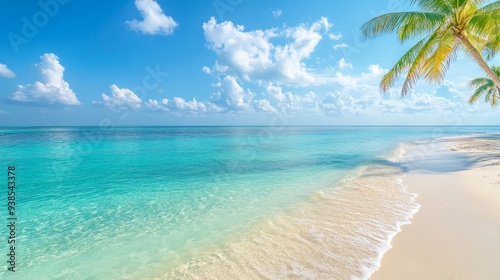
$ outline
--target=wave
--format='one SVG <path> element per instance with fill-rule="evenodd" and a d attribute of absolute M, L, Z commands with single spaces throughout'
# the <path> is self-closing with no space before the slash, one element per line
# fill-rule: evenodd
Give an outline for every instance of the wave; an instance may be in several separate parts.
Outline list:
<path fill-rule="evenodd" d="M 400 161 L 412 144 L 401 144 L 391 152 L 373 163 L 359 167 L 340 183 L 323 190 L 315 192 L 309 199 L 289 212 L 269 219 L 246 233 L 237 240 L 229 242 L 219 249 L 200 252 L 194 257 L 170 270 L 160 279 L 346 279 L 368 279 L 379 267 L 383 255 L 391 246 L 391 240 L 400 231 L 402 225 L 407 224 L 420 207 L 415 201 L 416 195 L 407 192 L 402 182 L 405 173 Z"/>

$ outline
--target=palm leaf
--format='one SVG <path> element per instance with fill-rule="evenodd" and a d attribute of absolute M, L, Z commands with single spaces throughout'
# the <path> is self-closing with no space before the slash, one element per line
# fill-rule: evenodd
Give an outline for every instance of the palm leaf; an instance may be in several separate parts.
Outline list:
<path fill-rule="evenodd" d="M 489 82 L 491 82 L 491 80 L 487 78 L 477 78 L 470 81 L 469 80 L 469 85 L 472 87 L 478 87 L 483 85 Z"/>
<path fill-rule="evenodd" d="M 485 102 L 490 103 L 491 106 L 498 106 L 498 98 L 500 98 L 500 90 L 491 79 L 487 78 L 477 78 L 469 81 L 469 85 L 476 89 L 473 93 L 468 102 L 472 104 L 478 101 L 481 96 L 485 95 Z M 490 68 L 500 77 L 500 67 L 494 66 Z"/>
<path fill-rule="evenodd" d="M 450 64 L 456 60 L 456 51 L 457 41 L 453 35 L 453 31 L 450 29 L 436 39 L 435 47 L 436 46 L 429 58 L 425 62 L 422 69 L 424 77 L 430 82 L 434 82 L 437 83 L 442 81 L 446 72 L 449 68 Z"/>
<path fill-rule="evenodd" d="M 362 36 L 366 39 L 375 37 L 384 34 L 396 34 L 399 41 L 404 42 L 419 37 L 424 37 L 400 58 L 387 74 L 382 78 L 380 89 L 385 92 L 394 85 L 394 81 L 406 71 L 406 77 L 402 89 L 402 96 L 406 95 L 419 78 L 424 78 L 429 82 L 441 82 L 451 63 L 456 60 L 457 51 L 463 50 L 473 58 L 488 75 L 491 80 L 473 80 L 470 85 L 476 88 L 475 94 L 471 99 L 473 103 L 480 95 L 485 94 L 491 102 L 496 104 L 500 94 L 500 80 L 487 65 L 483 57 L 492 58 L 500 49 L 500 1 L 478 0 L 406 0 L 405 2 L 418 7 L 420 11 L 390 13 L 374 18 L 363 25 L 361 29 Z"/>
<path fill-rule="evenodd" d="M 416 5 L 422 9 L 422 10 L 430 12 L 435 12 L 445 14 L 447 14 L 451 12 L 450 5 L 449 1 L 445 0 L 409 0 L 405 1 L 413 5 Z"/>
<path fill-rule="evenodd" d="M 361 28 L 361 33 L 364 38 L 367 39 L 375 37 L 385 33 L 390 34 L 394 33 L 400 30 L 408 32 L 408 34 L 400 34 L 400 40 L 403 41 L 414 36 L 424 34 L 428 34 L 441 24 L 444 16 L 436 13 L 414 12 L 400 12 L 396 13 L 391 13 L 382 15 L 371 20 L 364 24 Z"/>
<path fill-rule="evenodd" d="M 477 88 L 476 89 L 471 97 L 470 96 L 469 103 L 471 103 L 471 104 L 475 102 L 484 94 L 490 90 L 490 85 L 486 84 L 483 85 Z M 487 99 L 486 101 L 488 101 Z"/>
<path fill-rule="evenodd" d="M 389 88 L 393 86 L 395 81 L 403 72 L 408 70 L 413 63 L 420 52 L 422 48 L 425 44 L 428 38 L 424 38 L 416 44 L 400 58 L 396 64 L 384 75 L 380 84 L 380 88 L 382 92 L 387 92 Z"/>
<path fill-rule="evenodd" d="M 432 51 L 439 37 L 437 33 L 433 33 L 427 40 L 420 50 L 414 61 L 409 69 L 404 83 L 402 89 L 402 96 L 407 95 L 422 73 L 422 67 Z"/>
<path fill-rule="evenodd" d="M 500 1 L 495 1 L 491 3 L 486 5 L 479 9 L 480 12 L 488 12 L 492 10 L 499 9 L 500 9 Z"/>
<path fill-rule="evenodd" d="M 500 10 L 495 10 L 495 13 L 482 13 L 472 16 L 468 22 L 467 26 L 470 33 L 477 34 L 475 35 L 481 36 L 498 35 L 498 30 L 500 27 Z"/>

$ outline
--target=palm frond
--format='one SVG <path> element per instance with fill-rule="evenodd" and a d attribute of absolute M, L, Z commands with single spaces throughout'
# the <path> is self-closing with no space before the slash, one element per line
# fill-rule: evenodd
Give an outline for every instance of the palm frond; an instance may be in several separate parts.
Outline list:
<path fill-rule="evenodd" d="M 488 12 L 492 10 L 499 9 L 500 9 L 500 1 L 495 1 L 491 3 L 486 5 L 479 9 L 480 12 Z"/>
<path fill-rule="evenodd" d="M 424 38 L 416 44 L 402 56 L 390 70 L 384 75 L 380 84 L 380 88 L 382 92 L 387 92 L 389 88 L 393 86 L 395 81 L 403 72 L 408 70 L 408 69 L 413 63 L 420 52 L 422 48 L 425 44 L 428 38 Z"/>
<path fill-rule="evenodd" d="M 496 75 L 500 77 L 500 66 L 493 66 L 491 67 L 493 71 Z"/>
<path fill-rule="evenodd" d="M 384 34 L 391 34 L 397 32 L 401 29 L 406 30 L 407 34 L 401 34 L 400 39 L 402 41 L 417 35 L 425 35 L 430 33 L 443 21 L 444 15 L 435 13 L 417 12 L 400 12 L 396 13 L 390 13 L 379 16 L 365 23 L 361 28 L 362 37 L 366 39 L 372 38 Z"/>
<path fill-rule="evenodd" d="M 452 62 L 456 61 L 456 55 L 457 41 L 453 35 L 453 30 L 450 29 L 436 39 L 434 51 L 425 62 L 422 68 L 423 74 L 427 81 L 437 83 L 441 82 L 443 79 L 445 74 Z"/>
<path fill-rule="evenodd" d="M 472 87 L 478 87 L 487 84 L 489 82 L 491 82 L 491 80 L 487 78 L 475 78 L 477 79 L 470 80 L 468 84 Z"/>
<path fill-rule="evenodd" d="M 438 38 L 438 33 L 433 33 L 427 40 L 420 50 L 411 66 L 408 71 L 405 81 L 402 88 L 402 96 L 407 95 L 422 73 L 422 67 L 425 62 L 435 46 L 436 42 Z"/>
<path fill-rule="evenodd" d="M 500 97 L 500 75 L 495 75 L 487 65 L 484 58 L 492 58 L 500 49 L 500 1 L 482 0 L 404 0 L 405 3 L 416 6 L 420 11 L 390 13 L 379 16 L 369 21 L 362 26 L 361 33 L 364 39 L 372 38 L 384 34 L 396 34 L 399 41 L 404 42 L 420 37 L 424 37 L 401 57 L 386 75 L 382 78 L 380 89 L 385 92 L 394 85 L 394 81 L 407 71 L 402 90 L 402 96 L 406 95 L 419 78 L 424 78 L 429 82 L 441 82 L 451 63 L 456 60 L 457 51 L 463 51 L 472 57 L 485 72 L 489 79 L 481 78 L 470 81 L 470 85 L 476 89 L 475 94 L 471 98 L 471 103 L 484 93 L 491 103 L 496 103 Z"/>
<path fill-rule="evenodd" d="M 496 90 L 492 95 L 491 101 L 490 103 L 492 107 L 494 107 L 498 105 L 498 100 L 500 96 L 500 89 L 498 88 L 496 88 Z"/>
<path fill-rule="evenodd" d="M 498 30 L 500 27 L 500 10 L 495 10 L 495 13 L 480 13 L 475 15 L 471 17 L 467 24 L 467 30 L 471 33 L 477 36 L 496 37 L 498 36 Z"/>
<path fill-rule="evenodd" d="M 492 89 L 489 89 L 485 97 L 485 102 L 490 103 L 492 107 L 496 105 L 496 89 L 494 88 L 490 88 Z"/>
<path fill-rule="evenodd" d="M 428 35 L 433 32 L 443 24 L 444 15 L 435 13 L 415 13 L 406 17 L 405 17 L 403 25 L 400 26 L 397 31 L 397 35 L 400 42 L 404 42 L 408 40 L 412 39 L 418 36 Z"/>
<path fill-rule="evenodd" d="M 471 104 L 476 102 L 480 97 L 488 91 L 490 90 L 490 89 L 489 85 L 485 84 L 477 88 L 476 89 L 473 94 L 470 98 L 468 102 Z"/>
<path fill-rule="evenodd" d="M 407 2 L 412 5 L 416 5 L 422 9 L 423 11 L 434 12 L 440 13 L 447 14 L 451 12 L 450 4 L 449 1 L 445 0 L 408 0 L 405 2 Z"/>
<path fill-rule="evenodd" d="M 482 52 L 486 59 L 489 60 L 493 58 L 500 50 L 500 34 L 496 34 L 498 35 L 494 36 L 488 40 L 487 40 L 482 49 Z"/>
<path fill-rule="evenodd" d="M 480 97 L 484 95 L 485 102 L 490 103 L 491 107 L 497 106 L 500 96 L 500 88 L 496 86 L 492 80 L 488 78 L 477 78 L 469 81 L 469 85 L 475 89 L 473 93 L 468 102 L 472 104 L 478 101 Z M 500 77 L 500 67 L 492 66 L 491 68 L 496 75 Z"/>

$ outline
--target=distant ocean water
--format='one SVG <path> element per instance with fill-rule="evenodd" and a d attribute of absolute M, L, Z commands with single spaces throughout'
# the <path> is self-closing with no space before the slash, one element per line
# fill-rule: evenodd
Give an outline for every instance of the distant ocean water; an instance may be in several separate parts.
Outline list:
<path fill-rule="evenodd" d="M 0 129 L 0 170 L 15 165 L 17 186 L 16 273 L 6 271 L 8 247 L 5 227 L 1 230 L 0 253 L 3 269 L 0 273 L 0 279 L 216 279 L 303 278 L 364 279 L 376 269 L 382 253 L 388 248 L 390 239 L 418 208 L 412 195 L 406 192 L 400 182 L 403 170 L 396 164 L 407 143 L 441 137 L 467 134 L 500 132 L 499 127 L 120 127 L 114 128 L 76 127 L 12 128 L 4 127 Z M 0 197 L 2 222 L 7 220 L 6 189 Z"/>

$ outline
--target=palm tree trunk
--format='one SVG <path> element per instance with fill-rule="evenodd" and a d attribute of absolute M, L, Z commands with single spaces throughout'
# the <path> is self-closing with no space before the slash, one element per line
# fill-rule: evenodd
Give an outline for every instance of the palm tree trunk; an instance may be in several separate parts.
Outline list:
<path fill-rule="evenodd" d="M 458 34 L 457 36 L 459 40 L 463 43 L 465 47 L 469 52 L 482 69 L 485 71 L 488 76 L 494 83 L 499 89 L 500 87 L 500 78 L 496 74 L 486 62 L 481 55 L 465 36 L 461 34 Z"/>

